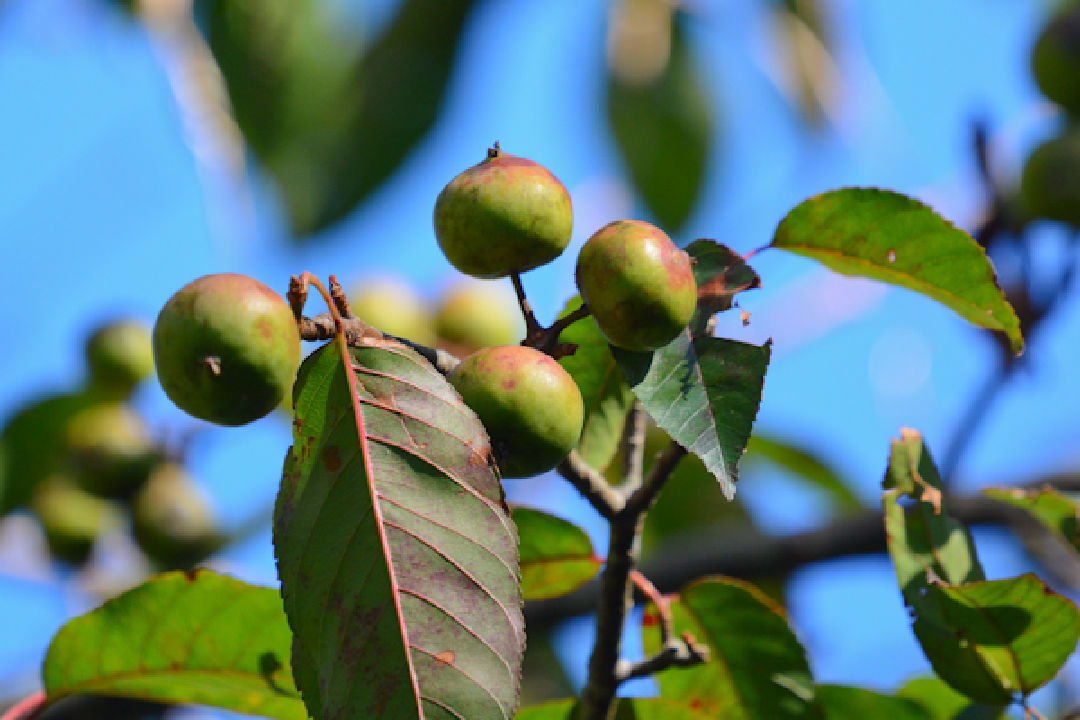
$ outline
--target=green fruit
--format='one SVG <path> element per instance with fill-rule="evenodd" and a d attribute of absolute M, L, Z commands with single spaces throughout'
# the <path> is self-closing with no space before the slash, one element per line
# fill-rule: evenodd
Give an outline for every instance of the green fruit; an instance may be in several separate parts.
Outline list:
<path fill-rule="evenodd" d="M 1034 216 L 1065 222 L 1075 227 L 1080 227 L 1080 129 L 1070 128 L 1062 134 L 1043 143 L 1032 152 L 1025 163 L 1021 180 L 1021 195 L 1027 211 Z"/>
<path fill-rule="evenodd" d="M 208 502 L 182 466 L 162 463 L 154 472 L 133 501 L 133 529 L 136 540 L 145 553 L 157 564 L 166 568 L 188 568 L 204 560 L 219 545 L 219 538 Z"/>
<path fill-rule="evenodd" d="M 514 294 L 504 284 L 478 281 L 458 283 L 446 293 L 440 301 L 435 321 L 438 336 L 453 348 L 463 350 L 466 355 L 482 347 L 517 344 L 524 336 L 525 326 Z"/>
<path fill-rule="evenodd" d="M 81 489 L 70 479 L 61 475 L 54 475 L 41 482 L 35 490 L 31 503 L 31 507 L 41 522 L 50 550 L 54 557 L 64 562 L 77 565 L 85 563 L 89 557 L 96 539 L 103 531 L 119 528 L 123 521 L 123 513 L 119 506 L 112 502 L 90 494 Z"/>
<path fill-rule="evenodd" d="M 129 497 L 146 479 L 151 469 L 161 460 L 162 452 L 151 436 L 142 418 L 128 406 L 121 403 L 109 402 L 95 405 L 80 412 L 69 421 L 66 433 L 66 446 L 74 465 L 79 484 L 85 490 L 99 496 L 119 498 Z"/>
<path fill-rule="evenodd" d="M 348 296 L 351 311 L 361 320 L 385 333 L 428 346 L 435 345 L 435 323 L 431 312 L 422 298 L 405 282 L 393 278 L 385 277 L 372 279 L 357 286 Z"/>
<path fill-rule="evenodd" d="M 451 264 L 465 274 L 481 278 L 496 278 L 527 271 L 547 263 L 559 256 L 569 243 L 572 225 L 572 213 L 570 197 L 562 183 L 547 169 L 531 160 L 501 153 L 497 143 L 485 160 L 458 175 L 438 195 L 434 213 L 434 225 L 439 246 Z"/>
<path fill-rule="evenodd" d="M 697 291 L 689 255 L 677 247 L 662 230 L 646 222 L 629 220 L 611 222 L 595 233 L 582 248 L 577 261 L 576 278 L 579 290 L 603 334 L 613 346 L 635 351 L 647 351 L 667 344 L 687 326 L 696 307 Z"/>
<path fill-rule="evenodd" d="M 243 275 L 223 273 L 204 276 L 183 287 L 167 301 L 158 317 L 153 333 L 153 352 L 158 378 L 168 397 L 179 407 L 195 417 L 219 424 L 233 426 L 245 424 L 264 416 L 276 407 L 290 390 L 299 364 L 299 334 L 291 309 L 280 296 L 262 282 Z"/>
<path fill-rule="evenodd" d="M 549 470 L 562 461 L 577 443 L 583 425 L 583 402 L 579 389 L 570 375 L 551 357 L 535 349 L 521 346 L 488 347 L 466 357 L 448 377 L 467 405 L 478 415 L 490 435 L 495 458 L 504 477 L 527 477 Z"/>
<path fill-rule="evenodd" d="M 1031 61 L 1034 78 L 1041 91 L 1050 99 L 1062 107 L 1071 115 L 1080 115 L 1080 4 L 1072 2 L 1050 20 L 1039 36 L 1033 48 Z"/>
<path fill-rule="evenodd" d="M 120 400 L 128 398 L 137 384 L 148 377 L 153 370 L 153 359 L 149 328 L 140 321 L 128 319 L 110 322 L 96 329 L 87 340 L 85 347 L 89 387 L 100 391 L 106 397 Z"/>

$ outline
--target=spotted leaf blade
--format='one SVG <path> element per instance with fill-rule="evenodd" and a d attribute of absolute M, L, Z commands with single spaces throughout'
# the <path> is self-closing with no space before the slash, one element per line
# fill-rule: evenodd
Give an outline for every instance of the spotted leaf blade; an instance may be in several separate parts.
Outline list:
<path fill-rule="evenodd" d="M 176 572 L 164 573 L 111 600 L 90 613 L 70 620 L 61 628 L 49 647 L 42 669 L 43 686 L 51 702 L 73 695 L 86 694 L 132 698 L 156 702 L 199 704 L 284 720 L 302 720 L 308 716 L 289 669 L 290 633 L 279 594 L 275 589 L 258 587 L 202 569 L 194 574 Z"/>
<path fill-rule="evenodd" d="M 685 330 L 667 345 L 650 353 L 637 353 L 613 348 L 613 353 L 631 389 L 658 426 L 689 451 L 699 457 L 718 482 L 729 500 L 734 497 L 738 462 L 746 447 L 759 406 L 764 378 L 771 352 L 769 343 L 759 346 L 713 337 L 692 338 L 689 330 Z"/>
<path fill-rule="evenodd" d="M 845 188 L 813 196 L 792 209 L 779 224 L 771 245 L 817 260 L 836 272 L 875 279 L 911 289 L 942 303 L 973 324 L 1006 334 L 1014 354 L 1021 354 L 1024 345 L 1018 318 L 997 284 L 994 269 L 983 248 L 966 232 L 955 227 L 921 202 L 896 192 L 870 188 Z"/>
<path fill-rule="evenodd" d="M 503 500 L 503 490 L 490 459 L 490 443 L 479 421 L 443 377 L 414 352 L 394 342 L 350 349 L 337 339 L 308 358 L 301 367 L 295 388 L 294 444 L 287 457 L 275 515 L 274 540 L 285 606 L 295 637 L 293 654 L 296 680 L 312 717 L 476 718 L 510 719 L 516 706 L 524 641 L 516 533 Z"/>

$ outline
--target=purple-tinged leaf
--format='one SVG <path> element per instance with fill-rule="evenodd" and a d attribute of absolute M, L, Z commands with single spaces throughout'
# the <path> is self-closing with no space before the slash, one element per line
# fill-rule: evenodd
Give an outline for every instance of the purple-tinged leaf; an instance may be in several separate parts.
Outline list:
<path fill-rule="evenodd" d="M 689 326 L 695 335 L 701 335 L 712 315 L 729 309 L 737 293 L 760 287 L 760 278 L 741 256 L 724 245 L 710 239 L 698 239 L 687 246 L 686 250 L 694 260 L 693 272 L 698 289 L 698 304 Z"/>
<path fill-rule="evenodd" d="M 770 344 L 757 346 L 720 338 L 704 337 L 693 339 L 689 330 L 685 330 L 667 345 L 650 353 L 637 353 L 613 348 L 614 355 L 627 381 L 647 412 L 675 441 L 700 458 L 719 483 L 728 499 L 734 498 L 738 461 L 744 452 L 758 410 L 764 378 L 770 355 Z"/>
<path fill-rule="evenodd" d="M 295 635 L 293 662 L 298 686 L 313 717 L 469 718 L 478 720 L 511 718 L 516 707 L 524 640 L 516 535 L 491 458 L 490 443 L 478 419 L 441 375 L 413 351 L 391 341 L 348 349 L 339 338 L 311 355 L 300 368 L 295 388 L 294 444 L 287 458 L 275 516 L 274 538 L 285 608 Z"/>

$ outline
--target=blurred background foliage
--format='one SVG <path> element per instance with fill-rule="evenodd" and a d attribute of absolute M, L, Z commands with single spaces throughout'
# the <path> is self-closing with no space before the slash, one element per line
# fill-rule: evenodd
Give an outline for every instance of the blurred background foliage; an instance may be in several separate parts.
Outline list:
<path fill-rule="evenodd" d="M 382 329 L 460 352 L 521 337 L 505 283 L 458 285 L 435 252 L 429 214 L 437 190 L 494 142 L 548 166 L 572 188 L 576 237 L 565 259 L 525 277 L 535 307 L 551 318 L 572 294 L 572 257 L 590 232 L 615 216 L 645 216 L 683 243 L 705 234 L 746 253 L 766 243 L 778 217 L 806 195 L 843 184 L 880 184 L 918 195 L 969 229 L 986 246 L 1029 337 L 1048 323 L 1056 336 L 1032 340 L 1021 362 L 917 298 L 833 277 L 795 259 L 754 258 L 765 287 L 723 318 L 718 333 L 757 343 L 774 336 L 777 350 L 736 503 L 728 503 L 697 460 L 684 461 L 648 521 L 645 555 L 690 543 L 719 549 L 730 534 L 793 534 L 876 506 L 887 438 L 903 423 L 921 425 L 958 490 L 1077 469 L 1075 350 L 1079 311 L 1069 291 L 1075 257 L 1076 162 L 1061 164 L 1077 146 L 1068 97 L 1039 99 L 1028 65 L 1031 45 L 1056 4 L 999 2 L 870 9 L 822 0 L 599 0 L 562 7 L 491 0 L 53 0 L 0 5 L 0 80 L 14 109 L 0 130 L 10 160 L 0 176 L 0 236 L 7 267 L 23 267 L 13 287 L 17 297 L 41 296 L 40 277 L 51 283 L 39 310 L 60 317 L 39 342 L 56 361 L 13 360 L 0 396 L 4 430 L 0 447 L 0 576 L 13 616 L 44 592 L 80 593 L 48 607 L 0 657 L 0 680 L 14 695 L 32 685 L 36 655 L 62 617 L 130 584 L 151 569 L 209 563 L 272 584 L 267 521 L 288 432 L 287 411 L 233 435 L 177 418 L 136 358 L 130 381 L 111 381 L 84 328 L 131 307 L 144 329 L 169 293 L 196 275 L 230 268 L 258 275 L 283 291 L 288 275 L 305 269 L 341 275 L 359 312 Z M 836 566 L 837 573 L 864 573 L 844 585 L 826 569 L 759 580 L 810 627 L 807 642 L 821 679 L 892 687 L 921 666 L 887 562 Z M 530 637 L 525 701 L 565 695 L 581 678 L 581 619 Z M 76 180 L 49 179 L 38 156 L 18 154 L 20 143 L 66 153 L 64 127 L 112 123 L 103 151 L 88 154 Z M 601 548 L 603 530 L 557 477 L 510 485 L 511 500 L 547 507 L 586 525 Z M 1002 534 L 984 536 L 1002 572 L 1039 561 Z M 123 122 L 76 112 L 110 102 L 139 110 Z M 896 647 L 896 669 L 875 676 L 861 659 Z M 56 98 L 36 104 L 35 82 L 68 81 Z M 1073 700 L 1075 667 L 1053 689 L 1058 706 Z M 1068 146 L 1026 166 L 1026 154 L 1042 140 Z M 161 529 L 171 527 L 189 544 L 161 551 Z M 1057 570 L 1058 587 L 1075 598 L 1075 572 Z M 23 187 L 46 187 L 47 200 L 27 200 Z M 101 471 L 110 451 L 126 470 Z M 1076 54 L 1077 37 L 1064 33 L 1062 45 Z M 664 445 L 661 431 L 650 430 L 649 447 Z M 126 96 L 151 96 L 154 112 Z M 166 137 L 143 138 L 157 122 Z M 8 326 L 23 320 L 7 305 Z M 835 609 L 856 596 L 859 609 Z M 85 339 L 86 362 L 73 360 Z"/>

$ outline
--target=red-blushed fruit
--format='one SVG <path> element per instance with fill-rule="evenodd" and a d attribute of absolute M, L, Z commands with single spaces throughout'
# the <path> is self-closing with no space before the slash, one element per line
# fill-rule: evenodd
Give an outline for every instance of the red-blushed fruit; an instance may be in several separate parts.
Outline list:
<path fill-rule="evenodd" d="M 662 230 L 644 221 L 622 220 L 610 223 L 595 233 L 582 248 L 577 261 L 576 278 L 578 287 L 601 331 L 612 345 L 632 351 L 647 351 L 665 345 L 687 326 L 696 307 L 697 291 L 689 255 L 675 245 Z"/>
<path fill-rule="evenodd" d="M 439 193 L 434 210 L 434 227 L 439 246 L 450 263 L 461 272 L 479 278 L 495 278 L 526 271 L 547 263 L 559 256 L 569 243 L 572 225 L 571 198 L 562 183 L 546 168 L 530 160 L 502 153 L 496 144 L 485 160 L 459 174 Z"/>
<path fill-rule="evenodd" d="M 527 477 L 552 469 L 575 447 L 581 433 L 583 421 L 583 402 L 579 389 L 570 375 L 551 357 L 535 349 L 521 346 L 500 346 L 481 349 L 465 358 L 448 377 L 467 405 L 478 415 L 490 435 L 496 461 L 504 477 Z"/>
<path fill-rule="evenodd" d="M 204 276 L 186 285 L 169 299 L 159 315 L 153 331 L 153 350 L 158 379 L 169 398 L 179 407 L 195 417 L 228 426 L 242 425 L 264 416 L 276 407 L 292 387 L 300 357 L 299 334 L 291 309 L 284 300 L 268 286 L 253 278 L 239 274 L 224 273 Z"/>

